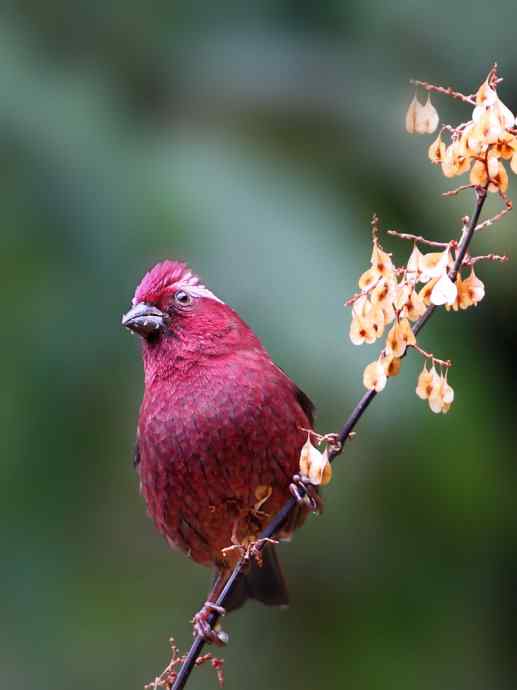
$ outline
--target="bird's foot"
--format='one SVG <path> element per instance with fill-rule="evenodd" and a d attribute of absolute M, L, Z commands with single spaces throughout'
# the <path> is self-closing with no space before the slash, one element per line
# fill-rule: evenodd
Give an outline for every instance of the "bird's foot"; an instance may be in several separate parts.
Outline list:
<path fill-rule="evenodd" d="M 263 547 L 268 543 L 275 545 L 279 543 L 277 540 L 271 538 L 265 537 L 252 542 L 248 546 L 246 554 L 246 558 L 249 559 L 253 558 L 259 567 L 262 567 L 263 563 L 262 552 Z"/>
<path fill-rule="evenodd" d="M 322 440 L 326 442 L 329 453 L 336 454 L 336 455 L 340 453 L 343 445 L 340 439 L 339 434 L 335 433 L 328 433 L 322 437 Z"/>
<path fill-rule="evenodd" d="M 311 429 L 300 427 L 301 430 L 309 434 L 309 438 L 314 439 L 318 445 L 324 443 L 329 454 L 337 455 L 342 451 L 343 443 L 340 438 L 340 434 L 336 433 L 329 433 L 322 435 Z M 350 432 L 347 439 L 352 439 L 356 434 L 356 432 Z"/>
<path fill-rule="evenodd" d="M 221 629 L 213 628 L 209 622 L 210 615 L 214 612 L 218 613 L 220 616 L 224 616 L 226 612 L 224 608 L 213 603 L 214 602 L 207 601 L 198 613 L 196 613 L 192 620 L 193 628 L 193 636 L 201 636 L 207 643 L 211 643 L 217 646 L 223 646 L 228 643 L 229 638 L 228 634 Z"/>
<path fill-rule="evenodd" d="M 298 504 L 308 506 L 312 512 L 321 514 L 323 511 L 323 502 L 317 491 L 316 486 L 306 477 L 295 473 L 292 478 L 292 483 L 288 486 L 291 493 L 296 500 Z"/>
<path fill-rule="evenodd" d="M 254 559 L 259 567 L 262 567 L 263 562 L 261 552 L 266 543 L 270 543 L 274 545 L 280 543 L 275 539 L 265 537 L 254 541 L 250 541 L 247 545 L 241 544 L 235 544 L 221 549 L 221 552 L 225 558 L 230 552 L 235 551 L 239 552 L 239 558 L 245 561 L 248 561 Z"/>

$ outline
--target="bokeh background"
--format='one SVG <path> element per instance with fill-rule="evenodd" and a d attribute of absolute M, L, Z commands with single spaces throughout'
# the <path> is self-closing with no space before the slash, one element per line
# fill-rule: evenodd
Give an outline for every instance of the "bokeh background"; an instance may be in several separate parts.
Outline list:
<path fill-rule="evenodd" d="M 190 642 L 189 618 L 204 600 L 209 573 L 168 550 L 146 516 L 131 463 L 135 423 L 143 385 L 137 343 L 119 324 L 140 275 L 157 259 L 167 256 L 187 259 L 217 294 L 235 307 L 260 335 L 276 360 L 318 404 L 320 431 L 337 430 L 362 392 L 361 371 L 377 349 L 354 347 L 347 338 L 349 319 L 342 306 L 369 260 L 369 218 L 375 210 L 385 226 L 449 239 L 471 206 L 471 197 L 439 199 L 448 183 L 425 158 L 429 138 L 406 136 L 402 117 L 411 95 L 406 81 L 413 76 L 474 91 L 495 59 L 506 76 L 501 98 L 517 111 L 517 62 L 514 2 L 371 2 L 266 0 L 262 2 L 106 2 L 5 0 L 0 15 L 0 241 L 2 264 L 2 413 L 0 685 L 4 688 L 51 690 L 139 689 L 165 666 L 171 634 L 183 648 Z M 293 601 L 287 612 L 251 606 L 224 621 L 232 642 L 225 652 L 227 688 L 352 688 L 356 690 L 504 690 L 517 686 L 517 524 L 515 506 L 515 279 L 513 266 L 483 265 L 479 272 L 489 289 L 478 310 L 437 316 L 423 336 L 424 347 L 456 362 L 450 378 L 458 397 L 449 415 L 435 417 L 413 393 L 420 362 L 409 356 L 402 374 L 374 404 L 335 471 L 323 517 L 311 519 L 293 543 L 281 548 Z M 515 217 L 509 217 L 477 240 L 479 252 L 516 253 Z M 463 121 L 469 110 L 439 98 L 434 101 L 446 120 Z M 194 673 L 190 688 L 216 688 L 214 673 L 206 667 Z M 403 259 L 406 247 L 385 241 Z"/>

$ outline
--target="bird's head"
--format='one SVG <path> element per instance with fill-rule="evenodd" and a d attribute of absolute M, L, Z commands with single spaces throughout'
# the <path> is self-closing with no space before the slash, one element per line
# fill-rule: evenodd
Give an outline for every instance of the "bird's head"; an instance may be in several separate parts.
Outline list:
<path fill-rule="evenodd" d="M 122 318 L 122 325 L 143 338 L 145 351 L 190 352 L 204 353 L 211 355 L 227 352 L 234 348 L 257 344 L 257 339 L 236 313 L 209 290 L 184 262 L 166 260 L 154 266 L 144 277 L 136 289 L 131 308 Z"/>

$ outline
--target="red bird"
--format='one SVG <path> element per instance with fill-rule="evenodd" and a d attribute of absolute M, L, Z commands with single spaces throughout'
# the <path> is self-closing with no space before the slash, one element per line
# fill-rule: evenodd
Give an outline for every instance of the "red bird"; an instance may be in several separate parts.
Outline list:
<path fill-rule="evenodd" d="M 250 544 L 289 497 L 293 475 L 298 472 L 299 454 L 307 435 L 301 430 L 313 427 L 313 405 L 308 398 L 273 361 L 255 334 L 233 309 L 216 297 L 184 263 L 164 260 L 147 273 L 136 290 L 130 311 L 123 317 L 122 324 L 142 337 L 145 388 L 139 416 L 135 460 L 142 492 L 155 525 L 172 547 L 180 549 L 199 564 L 215 567 L 216 577 L 206 604 L 195 618 L 194 631 L 217 643 L 222 638 L 210 630 L 206 619 L 240 554 L 238 548 L 226 550 L 229 546 Z M 288 601 L 287 588 L 273 547 L 269 543 L 263 553 L 262 567 L 252 560 L 227 604 L 227 610 L 235 609 L 250 597 L 269 605 L 285 605 Z M 301 505 L 297 518 L 279 535 L 285 539 L 302 520 L 309 510 Z"/>

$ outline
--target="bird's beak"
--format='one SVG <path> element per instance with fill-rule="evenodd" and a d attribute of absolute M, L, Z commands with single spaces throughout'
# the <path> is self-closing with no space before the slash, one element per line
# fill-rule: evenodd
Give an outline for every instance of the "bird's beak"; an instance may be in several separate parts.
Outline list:
<path fill-rule="evenodd" d="M 143 303 L 138 303 L 129 310 L 122 318 L 122 325 L 130 330 L 135 332 L 142 336 L 147 338 L 163 330 L 166 314 L 159 309 L 151 305 Z"/>

